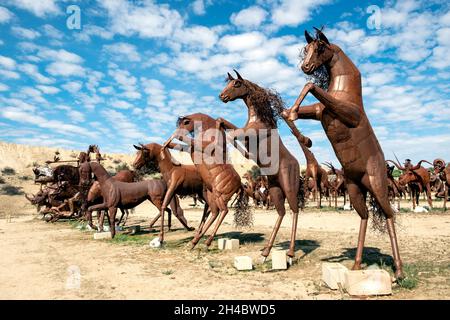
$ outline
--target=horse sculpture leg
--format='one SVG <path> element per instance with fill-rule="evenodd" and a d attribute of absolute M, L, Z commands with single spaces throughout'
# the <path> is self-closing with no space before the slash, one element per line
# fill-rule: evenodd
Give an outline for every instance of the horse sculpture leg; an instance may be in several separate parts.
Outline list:
<path fill-rule="evenodd" d="M 263 249 L 261 255 L 266 259 L 269 254 L 275 240 L 277 234 L 280 227 L 285 214 L 285 205 L 284 207 L 285 198 L 283 193 L 280 187 L 276 186 L 277 187 L 270 187 L 269 191 L 278 214 L 278 217 L 270 237 L 268 243 Z"/>
<path fill-rule="evenodd" d="M 115 220 L 117 211 L 117 207 L 110 207 L 109 210 L 109 224 L 110 228 L 111 236 L 113 239 L 115 236 L 115 231 L 116 233 L 115 226 Z"/>
<path fill-rule="evenodd" d="M 204 235 L 212 224 L 216 219 L 218 215 L 219 211 L 218 207 L 214 204 L 215 205 L 211 205 L 211 214 L 208 220 L 204 226 L 200 229 L 199 227 L 199 231 L 191 241 L 191 249 L 193 249 L 199 241 Z"/>
<path fill-rule="evenodd" d="M 209 247 L 214 239 L 215 236 L 219 228 L 222 223 L 228 212 L 227 204 L 226 204 L 222 198 L 223 197 L 219 197 L 216 202 L 218 206 L 220 211 L 220 215 L 213 230 L 211 234 L 206 241 L 205 244 Z"/>
<path fill-rule="evenodd" d="M 364 194 L 362 189 L 358 185 L 351 181 L 347 180 L 347 187 L 349 195 L 350 200 L 354 208 L 357 212 L 361 219 L 358 240 L 357 249 L 354 264 L 351 270 L 360 270 L 361 268 L 362 259 L 368 219 L 369 213 L 367 208 Z"/>
<path fill-rule="evenodd" d="M 391 244 L 393 254 L 395 269 L 395 276 L 398 280 L 404 278 L 402 267 L 402 262 L 400 257 L 394 223 L 394 213 L 390 204 L 387 192 L 387 185 L 380 183 L 374 183 L 370 184 L 370 181 L 377 181 L 375 180 L 383 181 L 379 177 L 373 176 L 369 178 L 366 174 L 363 180 L 363 182 L 367 187 L 381 208 L 386 218 L 387 226 Z"/>
<path fill-rule="evenodd" d="M 428 203 L 430 207 L 430 209 L 433 208 L 432 202 L 431 191 L 430 183 L 427 183 L 426 186 L 426 194 Z"/>

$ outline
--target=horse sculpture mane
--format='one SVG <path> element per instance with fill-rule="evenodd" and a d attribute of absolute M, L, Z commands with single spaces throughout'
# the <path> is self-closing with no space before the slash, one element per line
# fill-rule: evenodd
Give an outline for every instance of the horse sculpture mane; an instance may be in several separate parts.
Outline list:
<path fill-rule="evenodd" d="M 285 109 L 285 104 L 282 99 L 280 95 L 275 90 L 263 88 L 252 82 L 244 78 L 243 82 L 245 86 L 247 86 L 252 93 L 248 97 L 251 103 L 255 108 L 257 115 L 263 122 L 272 127 L 277 129 L 277 122 L 281 116 L 281 112 Z"/>

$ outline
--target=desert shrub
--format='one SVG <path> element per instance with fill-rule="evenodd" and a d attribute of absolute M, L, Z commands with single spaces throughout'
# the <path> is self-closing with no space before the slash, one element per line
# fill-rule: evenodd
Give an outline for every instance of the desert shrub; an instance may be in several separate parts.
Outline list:
<path fill-rule="evenodd" d="M 410 289 L 414 289 L 418 284 L 419 280 L 418 274 L 419 276 L 419 272 L 418 267 L 412 264 L 405 264 L 403 269 L 405 277 L 405 278 L 399 281 L 398 283 L 402 288 L 412 290 Z"/>
<path fill-rule="evenodd" d="M 2 186 L 2 187 L 0 190 L 0 194 L 5 195 L 23 195 L 24 193 L 21 189 L 23 188 L 19 187 L 18 187 L 7 184 L 7 185 Z"/>
<path fill-rule="evenodd" d="M 118 172 L 122 170 L 130 170 L 130 169 L 127 163 L 122 163 L 118 165 L 117 165 L 115 169 L 117 173 Z"/>
<path fill-rule="evenodd" d="M 5 184 L 6 182 L 4 178 L 0 176 L 0 184 Z"/>
<path fill-rule="evenodd" d="M 19 179 L 19 180 L 26 181 L 31 180 L 31 177 L 26 175 L 22 175 L 24 176 L 20 176 Z"/>
<path fill-rule="evenodd" d="M 4 167 L 1 171 L 2 174 L 5 175 L 15 175 L 16 173 L 16 172 L 13 168 L 9 167 Z"/>
<path fill-rule="evenodd" d="M 254 166 L 251 168 L 252 169 L 248 171 L 252 177 L 254 179 L 259 178 L 257 177 L 261 176 L 261 172 L 260 167 L 256 166 Z"/>
<path fill-rule="evenodd" d="M 115 164 L 120 164 L 122 161 L 119 159 L 115 159 L 111 161 Z"/>

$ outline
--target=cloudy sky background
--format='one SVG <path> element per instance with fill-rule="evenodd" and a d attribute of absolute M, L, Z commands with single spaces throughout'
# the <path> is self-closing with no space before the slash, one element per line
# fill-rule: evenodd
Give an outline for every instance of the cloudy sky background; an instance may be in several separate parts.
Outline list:
<path fill-rule="evenodd" d="M 133 152 L 132 143 L 162 142 L 173 132 L 177 116 L 197 112 L 224 117 L 239 126 L 246 122 L 246 107 L 241 101 L 224 104 L 218 99 L 227 72 L 235 68 L 246 78 L 280 93 L 288 106 L 292 104 L 306 81 L 298 67 L 298 53 L 305 44 L 303 31 L 324 25 L 324 31 L 330 41 L 340 46 L 362 71 L 365 108 L 388 159 L 394 152 L 402 159 L 409 157 L 415 161 L 440 157 L 450 160 L 450 14 L 448 1 L 421 1 L 267 0 L 245 1 L 217 0 L 175 1 L 170 2 L 109 0 L 104 1 L 0 0 L 0 140 L 18 143 L 54 146 L 72 149 L 85 149 L 89 143 L 97 143 L 104 152 Z M 314 145 L 312 149 L 319 161 L 337 161 L 318 121 L 303 120 L 295 122 L 302 132 L 312 138 Z M 81 31 L 67 28 L 67 6 L 77 4 L 81 11 Z M 286 145 L 304 162 L 300 149 L 284 124 L 280 123 L 280 130 Z M 380 8 L 379 15 L 370 8 Z M 305 103 L 314 102 L 311 96 Z"/>

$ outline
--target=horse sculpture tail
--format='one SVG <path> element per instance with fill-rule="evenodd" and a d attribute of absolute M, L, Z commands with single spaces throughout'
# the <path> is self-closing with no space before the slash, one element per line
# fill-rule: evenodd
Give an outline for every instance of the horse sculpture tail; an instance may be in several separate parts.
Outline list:
<path fill-rule="evenodd" d="M 299 188 L 298 191 L 297 196 L 298 202 L 298 206 L 300 209 L 304 209 L 305 205 L 305 195 L 308 183 L 307 180 L 301 177 L 300 178 Z"/>
<path fill-rule="evenodd" d="M 245 190 L 244 189 L 242 185 L 241 186 L 238 192 L 238 195 L 235 208 L 234 219 L 234 224 L 239 227 L 249 227 L 253 226 L 253 213 L 250 207 L 249 206 L 249 202 L 246 196 Z"/>
<path fill-rule="evenodd" d="M 383 210 L 376 199 L 369 192 L 369 211 L 371 214 L 371 220 L 372 229 L 377 232 L 384 234 L 387 232 L 386 217 Z M 395 215 L 394 216 L 394 223 L 396 222 Z"/>

